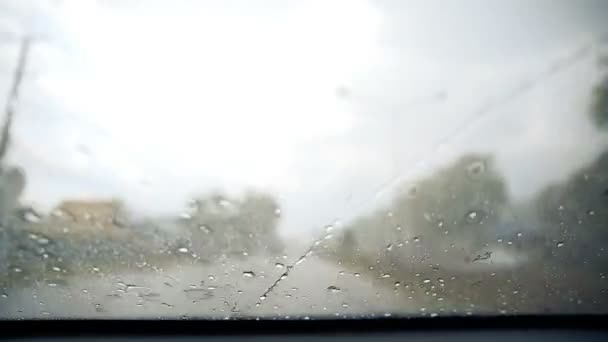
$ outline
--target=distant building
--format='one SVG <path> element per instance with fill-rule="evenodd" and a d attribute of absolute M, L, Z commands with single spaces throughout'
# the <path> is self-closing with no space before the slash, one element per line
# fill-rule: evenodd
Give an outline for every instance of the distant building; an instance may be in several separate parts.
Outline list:
<path fill-rule="evenodd" d="M 61 203 L 51 214 L 51 222 L 70 222 L 79 226 L 103 229 L 111 229 L 122 228 L 127 225 L 123 210 L 123 206 L 119 201 L 95 200 L 69 200 Z"/>

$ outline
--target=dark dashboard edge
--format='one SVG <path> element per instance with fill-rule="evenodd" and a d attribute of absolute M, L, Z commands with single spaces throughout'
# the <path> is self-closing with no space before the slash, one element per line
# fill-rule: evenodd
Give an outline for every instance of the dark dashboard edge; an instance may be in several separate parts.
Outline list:
<path fill-rule="evenodd" d="M 406 331 L 443 331 L 524 330 L 597 330 L 608 331 L 608 315 L 520 315 L 512 316 L 427 317 L 351 319 L 325 319 L 321 318 L 306 320 L 239 319 L 223 320 L 196 319 L 180 320 L 161 319 L 157 320 L 84 320 L 80 319 L 66 320 L 0 320 L 0 337 L 98 336 L 162 336 L 223 335 L 248 335 L 252 334 L 275 335 L 279 334 L 300 335 L 322 334 L 327 333 L 348 334 L 352 333 L 365 334 Z"/>

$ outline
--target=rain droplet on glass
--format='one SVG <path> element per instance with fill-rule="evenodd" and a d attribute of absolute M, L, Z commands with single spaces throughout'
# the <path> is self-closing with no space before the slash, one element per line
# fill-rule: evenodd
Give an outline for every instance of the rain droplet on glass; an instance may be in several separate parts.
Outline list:
<path fill-rule="evenodd" d="M 332 285 L 327 287 L 327 290 L 332 293 L 337 293 L 341 292 L 341 288 L 337 287 L 337 286 Z"/>

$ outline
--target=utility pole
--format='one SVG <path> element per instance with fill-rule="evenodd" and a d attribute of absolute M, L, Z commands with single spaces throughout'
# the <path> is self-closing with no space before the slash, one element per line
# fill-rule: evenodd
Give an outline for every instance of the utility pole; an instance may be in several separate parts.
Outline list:
<path fill-rule="evenodd" d="M 8 96 L 5 111 L 5 115 L 0 138 L 0 225 L 4 226 L 6 224 L 11 212 L 18 206 L 19 199 L 25 187 L 25 174 L 20 168 L 7 165 L 5 158 L 11 139 L 11 132 L 19 90 L 22 82 L 28 54 L 30 41 L 29 37 L 24 37 L 22 41 L 19 53 L 18 60 L 13 76 L 13 83 Z"/>
<path fill-rule="evenodd" d="M 13 83 L 7 98 L 5 109 L 5 114 L 4 121 L 0 138 L 0 168 L 3 168 L 3 163 L 10 141 L 10 134 L 20 87 L 21 85 L 27 61 L 27 57 L 29 52 L 30 41 L 30 37 L 23 37 L 19 53 L 17 65 L 13 74 Z"/>

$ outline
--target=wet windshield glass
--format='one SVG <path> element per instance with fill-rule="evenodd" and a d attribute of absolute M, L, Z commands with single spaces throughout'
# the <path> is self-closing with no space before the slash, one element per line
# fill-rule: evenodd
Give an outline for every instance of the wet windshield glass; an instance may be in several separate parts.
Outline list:
<path fill-rule="evenodd" d="M 0 3 L 0 98 L 2 125 L 0 145 L 0 318 L 239 318 L 272 317 L 292 319 L 550 313 L 606 313 L 608 306 L 608 62 L 608 3 L 604 1 L 422 1 L 359 0 L 311 1 L 8 1 Z"/>

